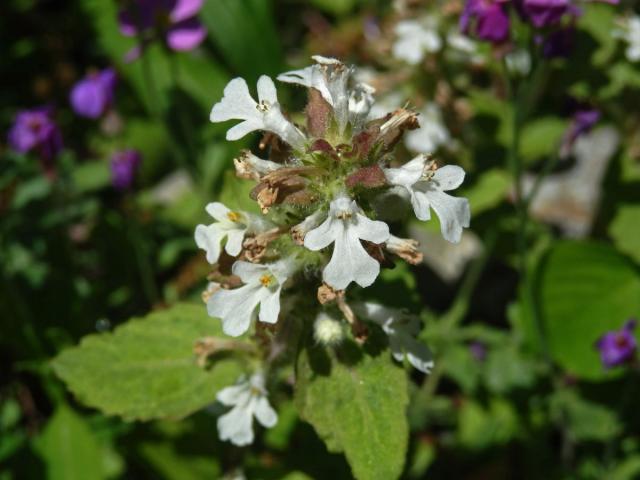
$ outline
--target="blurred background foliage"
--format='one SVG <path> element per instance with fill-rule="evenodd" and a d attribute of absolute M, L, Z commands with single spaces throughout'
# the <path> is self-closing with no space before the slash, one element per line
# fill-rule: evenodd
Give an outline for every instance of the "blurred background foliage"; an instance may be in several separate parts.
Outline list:
<path fill-rule="evenodd" d="M 640 109 L 640 66 L 625 59 L 622 44 L 610 33 L 616 16 L 633 5 L 588 5 L 579 23 L 571 57 L 549 61 L 525 77 L 539 76 L 522 129 L 520 153 L 530 174 L 540 173 L 571 124 L 565 105 L 570 97 L 597 107 L 603 116 L 585 156 L 574 155 L 553 167 L 557 193 L 542 187 L 525 233 L 527 277 L 521 277 L 511 177 L 505 162 L 513 133 L 509 103 L 500 63 L 484 44 L 478 48 L 485 59 L 482 67 L 438 57 L 423 69 L 404 73 L 380 49 L 398 14 L 389 1 L 375 0 L 206 0 L 199 16 L 209 34 L 195 51 L 175 53 L 152 43 L 134 63 L 124 59 L 137 40 L 120 35 L 117 16 L 119 2 L 108 0 L 4 0 L 0 6 L 0 130 L 8 132 L 19 109 L 51 105 L 65 144 L 48 176 L 34 154 L 21 154 L 0 143 L 0 478 L 102 479 L 129 478 L 200 479 L 239 475 L 261 479 L 351 478 L 343 456 L 329 453 L 310 426 L 298 420 L 287 389 L 273 394 L 281 420 L 248 451 L 219 442 L 215 433 L 216 405 L 180 421 L 129 422 L 82 407 L 51 370 L 50 359 L 88 333 L 109 331 L 126 320 L 183 300 L 198 300 L 209 268 L 193 242 L 193 227 L 207 218 L 202 206 L 216 198 L 234 208 L 254 209 L 244 182 L 236 179 L 229 167 L 241 147 L 257 147 L 251 140 L 224 142 L 224 126 L 208 123 L 208 112 L 231 77 L 242 76 L 252 85 L 261 73 L 273 76 L 320 53 L 388 73 L 391 85 L 413 104 L 449 89 L 445 118 L 456 144 L 440 152 L 445 161 L 461 164 L 469 173 L 464 192 L 472 204 L 472 238 L 450 251 L 432 239 L 438 225 L 412 223 L 407 230 L 424 243 L 434 258 L 421 266 L 388 269 L 366 295 L 419 313 L 426 322 L 421 336 L 435 351 L 436 367 L 431 376 L 413 378 L 408 413 L 412 435 L 403 478 L 585 478 L 619 480 L 640 478 L 640 420 L 635 401 L 640 394 L 637 362 L 605 370 L 594 341 L 640 313 Z M 118 82 L 114 111 L 98 121 L 77 117 L 69 106 L 69 89 L 90 70 L 114 66 Z M 124 191 L 112 187 L 111 155 L 125 148 L 139 150 L 143 159 L 133 187 Z M 411 2 L 413 10 L 442 14 L 452 28 L 458 20 L 445 12 L 460 4 Z M 301 92 L 282 88 L 282 104 L 302 105 Z M 597 149 L 613 141 L 610 151 Z"/>

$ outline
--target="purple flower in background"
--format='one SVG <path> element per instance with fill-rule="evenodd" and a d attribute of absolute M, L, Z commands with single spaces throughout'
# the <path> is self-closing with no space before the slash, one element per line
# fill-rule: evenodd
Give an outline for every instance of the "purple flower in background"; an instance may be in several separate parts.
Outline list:
<path fill-rule="evenodd" d="M 141 154 L 137 151 L 132 149 L 116 152 L 111 159 L 111 169 L 112 183 L 115 188 L 122 191 L 129 189 L 133 185 L 139 165 L 141 161 Z"/>
<path fill-rule="evenodd" d="M 460 20 L 460 28 L 464 34 L 474 33 L 480 39 L 496 43 L 500 43 L 505 41 L 509 38 L 510 24 L 509 16 L 506 7 L 509 0 L 467 0 L 462 14 Z"/>
<path fill-rule="evenodd" d="M 611 331 L 604 334 L 597 342 L 596 346 L 600 353 L 602 363 L 607 368 L 615 367 L 624 363 L 631 359 L 635 352 L 637 345 L 636 340 L 633 334 L 636 324 L 636 320 L 628 320 L 621 330 L 617 331 Z"/>
<path fill-rule="evenodd" d="M 170 49 L 178 51 L 187 51 L 196 48 L 204 39 L 206 35 L 206 29 L 196 17 L 202 7 L 203 0 L 135 0 L 128 9 L 120 12 L 119 19 L 121 33 L 126 36 L 144 35 L 149 33 L 153 35 L 153 31 L 160 31 L 166 44 Z M 140 45 L 126 56 L 131 60 L 138 56 L 144 45 Z M 144 36 L 143 41 L 147 41 L 151 39 Z"/>
<path fill-rule="evenodd" d="M 524 14 L 525 18 L 529 20 L 535 27 L 539 28 L 544 27 L 558 23 L 565 14 L 569 12 L 577 14 L 579 12 L 575 7 L 571 5 L 571 0 L 522 0 L 521 9 Z"/>
<path fill-rule="evenodd" d="M 561 157 L 565 157 L 568 156 L 574 144 L 579 137 L 589 132 L 600 119 L 601 115 L 599 110 L 592 108 L 580 108 L 574 114 L 571 123 L 564 135 L 561 147 Z"/>
<path fill-rule="evenodd" d="M 115 71 L 111 67 L 98 72 L 90 73 L 81 80 L 76 83 L 71 91 L 70 98 L 71 105 L 76 114 L 89 118 L 96 119 L 103 115 L 112 104 L 117 79 Z"/>
<path fill-rule="evenodd" d="M 568 57 L 574 46 L 575 28 L 571 25 L 570 27 L 562 28 L 552 32 L 545 38 L 540 38 L 542 45 L 542 53 L 545 58 L 564 58 Z"/>
<path fill-rule="evenodd" d="M 474 341 L 469 344 L 469 350 L 472 356 L 475 360 L 479 362 L 483 362 L 486 358 L 487 354 L 487 349 L 486 345 L 482 342 L 478 341 Z"/>
<path fill-rule="evenodd" d="M 11 148 L 20 153 L 26 153 L 30 151 L 35 150 L 45 162 L 51 161 L 62 148 L 62 139 L 60 131 L 52 118 L 52 109 L 47 107 L 42 107 L 29 110 L 22 110 L 16 115 L 14 123 L 8 134 L 8 141 Z"/>

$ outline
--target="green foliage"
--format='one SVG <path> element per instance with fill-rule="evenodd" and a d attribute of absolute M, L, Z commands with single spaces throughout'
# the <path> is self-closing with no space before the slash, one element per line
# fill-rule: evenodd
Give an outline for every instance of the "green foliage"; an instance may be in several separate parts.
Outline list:
<path fill-rule="evenodd" d="M 398 478 L 402 472 L 407 445 L 408 429 L 405 410 L 408 402 L 407 383 L 405 371 L 393 363 L 388 352 L 384 351 L 372 356 L 361 351 L 354 345 L 349 343 L 334 352 L 315 348 L 308 348 L 301 352 L 297 365 L 297 374 L 295 402 L 302 418 L 312 424 L 331 452 L 344 452 L 351 466 L 355 477 L 362 480 Z"/>
<path fill-rule="evenodd" d="M 471 449 L 480 449 L 505 443 L 512 439 L 518 432 L 518 419 L 515 411 L 510 403 L 499 397 L 493 397 L 487 407 L 471 400 L 463 403 L 459 416 L 459 439 L 462 445 Z"/>
<path fill-rule="evenodd" d="M 617 213 L 609 227 L 609 234 L 612 238 L 617 248 L 628 255 L 640 264 L 640 205 L 634 204 L 621 205 Z"/>
<path fill-rule="evenodd" d="M 220 357 L 207 370 L 197 365 L 193 349 L 196 341 L 204 337 L 222 335 L 218 321 L 207 316 L 204 305 L 180 304 L 166 310 L 155 312 L 141 319 L 135 319 L 116 329 L 113 333 L 95 334 L 84 338 L 80 345 L 63 351 L 53 362 L 53 368 L 79 400 L 110 415 L 120 415 L 127 419 L 178 418 L 186 416 L 213 402 L 217 391 L 223 387 L 233 383 L 242 371 L 238 362 L 232 358 Z"/>
<path fill-rule="evenodd" d="M 36 441 L 36 449 L 45 462 L 48 480 L 97 480 L 107 478 L 105 456 L 98 441 L 85 420 L 66 405 L 60 405 L 56 410 L 46 426 L 42 434 Z"/>
<path fill-rule="evenodd" d="M 538 279 L 541 314 L 550 352 L 554 359 L 570 373 L 594 380 L 606 378 L 608 374 L 601 365 L 595 343 L 602 334 L 609 330 L 618 329 L 640 310 L 640 278 L 637 271 L 627 259 L 608 246 L 599 243 L 565 241 L 557 244 L 549 253 L 542 267 Z"/>
<path fill-rule="evenodd" d="M 557 117 L 542 117 L 534 120 L 525 125 L 522 131 L 520 151 L 524 161 L 531 162 L 555 154 L 559 147 L 561 138 L 567 126 L 567 122 Z"/>

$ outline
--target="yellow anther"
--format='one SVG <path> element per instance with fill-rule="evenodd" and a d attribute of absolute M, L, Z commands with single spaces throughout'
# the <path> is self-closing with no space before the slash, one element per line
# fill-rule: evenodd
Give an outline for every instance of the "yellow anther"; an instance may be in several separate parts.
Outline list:
<path fill-rule="evenodd" d="M 240 221 L 241 217 L 241 214 L 237 212 L 231 211 L 227 213 L 227 218 L 231 221 L 236 223 Z"/>
<path fill-rule="evenodd" d="M 261 284 L 265 287 L 269 287 L 270 286 L 275 282 L 275 278 L 270 274 L 266 273 L 261 276 L 259 280 Z"/>

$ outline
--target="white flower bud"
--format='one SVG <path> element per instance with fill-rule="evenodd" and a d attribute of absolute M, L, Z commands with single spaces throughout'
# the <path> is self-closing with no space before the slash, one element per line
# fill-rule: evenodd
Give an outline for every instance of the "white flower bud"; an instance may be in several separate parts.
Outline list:
<path fill-rule="evenodd" d="M 314 323 L 314 337 L 318 343 L 328 346 L 333 346 L 339 344 L 344 338 L 344 331 L 341 323 L 323 312 L 318 314 Z"/>

